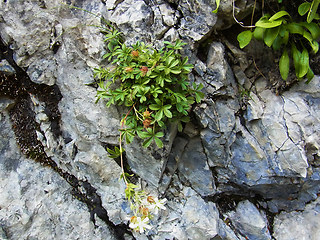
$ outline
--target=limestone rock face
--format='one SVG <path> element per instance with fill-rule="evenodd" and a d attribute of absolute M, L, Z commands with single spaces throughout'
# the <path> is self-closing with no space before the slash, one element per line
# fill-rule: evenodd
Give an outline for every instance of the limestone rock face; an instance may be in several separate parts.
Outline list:
<path fill-rule="evenodd" d="M 232 1 L 222 1 L 218 14 L 211 13 L 216 7 L 215 0 L 130 0 L 126 1 L 104 0 L 64 1 L 57 0 L 27 1 L 0 1 L 0 127 L 1 131 L 0 148 L 0 239 L 227 239 L 318 239 L 318 196 L 320 189 L 320 135 L 320 79 L 317 75 L 308 85 L 300 82 L 277 96 L 263 79 L 250 84 L 250 96 L 244 107 L 242 87 L 249 83 L 241 68 L 249 64 L 243 52 L 229 43 L 211 39 L 210 33 L 232 26 Z M 105 23 L 100 17 L 113 23 L 123 34 L 127 44 L 143 41 L 158 48 L 163 47 L 163 42 L 181 39 L 187 43 L 182 52 L 195 65 L 189 81 L 203 84 L 206 96 L 201 103 L 193 105 L 190 114 L 192 121 L 184 126 L 182 133 L 178 133 L 175 126 L 169 127 L 164 139 L 165 149 L 159 149 L 154 146 L 144 150 L 138 140 L 126 146 L 126 162 L 145 192 L 167 198 L 166 210 L 162 210 L 151 222 L 152 229 L 142 234 L 130 231 L 128 223 L 132 213 L 124 194 L 125 184 L 119 180 L 121 169 L 117 162 L 109 157 L 106 148 L 118 145 L 120 121 L 124 110 L 113 106 L 107 108 L 104 101 L 96 102 L 96 87 L 92 69 L 106 64 L 102 57 L 106 52 L 104 37 L 98 27 Z M 240 20 L 251 12 L 253 1 L 236 1 L 235 15 Z M 238 56 L 239 66 L 232 66 L 230 51 Z"/>
<path fill-rule="evenodd" d="M 294 240 L 303 239 L 317 239 L 320 234 L 318 224 L 319 226 L 319 199 L 314 202 L 307 205 L 303 212 L 292 212 L 288 213 L 284 212 L 278 215 L 275 220 L 274 229 L 274 235 L 276 239 L 285 239 L 283 240 L 290 239 Z"/>
<path fill-rule="evenodd" d="M 57 173 L 51 169 L 24 157 L 16 143 L 14 133 L 11 128 L 8 114 L 6 110 L 10 104 L 13 104 L 11 100 L 1 99 L 0 107 L 2 112 L 0 114 L 1 118 L 0 128 L 2 136 L 0 144 L 1 148 L 0 169 L 0 186 L 1 190 L 0 207 L 0 219 L 1 223 L 0 234 L 1 239 L 26 239 L 30 238 L 39 239 L 57 239 L 61 238 L 74 239 L 115 239 L 110 230 L 101 220 L 96 222 L 97 228 L 90 220 L 90 214 L 87 209 L 86 205 L 78 201 L 70 194 L 71 188 L 69 184 Z"/>

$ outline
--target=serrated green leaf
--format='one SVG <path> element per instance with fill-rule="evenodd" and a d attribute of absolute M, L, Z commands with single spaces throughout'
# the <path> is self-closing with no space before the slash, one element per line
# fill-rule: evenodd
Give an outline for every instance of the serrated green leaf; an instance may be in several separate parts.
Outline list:
<path fill-rule="evenodd" d="M 161 110 L 158 110 L 155 116 L 155 119 L 158 123 L 163 117 L 163 109 L 159 109 Z"/>
<path fill-rule="evenodd" d="M 171 118 L 172 118 L 172 114 L 170 110 L 166 109 L 163 110 L 166 117 Z"/>
<path fill-rule="evenodd" d="M 136 133 L 138 134 L 138 136 L 142 139 L 149 138 L 150 136 L 150 134 L 148 132 L 140 131 Z"/>
<path fill-rule="evenodd" d="M 239 43 L 240 48 L 243 48 L 249 44 L 252 38 L 253 34 L 250 30 L 246 30 L 248 31 L 244 31 L 240 33 L 237 37 L 237 39 Z"/>
<path fill-rule="evenodd" d="M 156 144 L 159 148 L 163 148 L 163 143 L 159 138 L 155 137 L 154 139 Z"/>
<path fill-rule="evenodd" d="M 269 19 L 270 22 L 280 19 L 278 18 L 282 18 L 284 16 L 290 16 L 288 12 L 284 11 L 280 11 L 276 13 Z"/>
<path fill-rule="evenodd" d="M 281 76 L 283 80 L 286 80 L 288 76 L 290 67 L 290 62 L 288 54 L 287 49 L 285 48 L 283 53 L 280 59 L 279 64 L 279 68 Z"/>
<path fill-rule="evenodd" d="M 160 106 L 155 104 L 151 104 L 150 106 L 149 104 L 149 108 L 152 110 L 159 110 L 161 107 Z"/>
<path fill-rule="evenodd" d="M 298 13 L 302 16 L 306 14 L 309 10 L 311 6 L 311 3 L 309 2 L 305 2 L 301 4 L 300 4 L 298 8 Z"/>
<path fill-rule="evenodd" d="M 143 143 L 143 147 L 147 148 L 148 147 L 149 147 L 152 142 L 153 138 L 151 137 L 149 138 L 145 141 Z"/>
<path fill-rule="evenodd" d="M 164 136 L 164 133 L 162 132 L 158 132 L 154 135 L 159 138 L 160 138 Z"/>

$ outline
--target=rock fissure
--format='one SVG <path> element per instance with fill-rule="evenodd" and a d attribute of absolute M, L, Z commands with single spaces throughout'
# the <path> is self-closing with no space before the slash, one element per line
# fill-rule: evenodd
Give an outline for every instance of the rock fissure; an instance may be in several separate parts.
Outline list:
<path fill-rule="evenodd" d="M 47 103 L 47 97 L 51 97 L 51 101 L 60 100 L 61 96 L 57 87 L 53 87 L 53 92 L 48 85 L 39 85 L 32 83 L 27 74 L 19 67 L 14 63 L 12 56 L 13 52 L 0 41 L 1 50 L 5 49 L 3 56 L 15 69 L 17 73 L 14 75 L 7 75 L 0 72 L 0 96 L 13 99 L 16 102 L 9 108 L 9 114 L 13 130 L 15 134 L 17 143 L 23 154 L 45 166 L 52 168 L 56 172 L 72 186 L 72 195 L 87 205 L 91 215 L 91 219 L 95 225 L 94 214 L 102 220 L 112 229 L 117 239 L 124 239 L 124 234 L 133 235 L 126 224 L 121 224 L 116 225 L 109 220 L 108 213 L 102 205 L 101 197 L 96 193 L 96 189 L 92 187 L 90 183 L 85 181 L 79 180 L 74 176 L 59 168 L 55 161 L 48 157 L 41 142 L 38 139 L 36 131 L 41 131 L 39 125 L 35 119 L 35 114 L 31 106 L 34 104 L 32 100 L 32 93 Z M 52 128 L 52 132 L 56 132 L 57 137 L 61 135 L 61 131 L 59 126 L 60 114 L 57 106 L 57 102 L 49 102 L 46 107 L 49 118 L 52 122 L 57 121 Z M 49 95 L 47 95 L 49 90 Z"/>

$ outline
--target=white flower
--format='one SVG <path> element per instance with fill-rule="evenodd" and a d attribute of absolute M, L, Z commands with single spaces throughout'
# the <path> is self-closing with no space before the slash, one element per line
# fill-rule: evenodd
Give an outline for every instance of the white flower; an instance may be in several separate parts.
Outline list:
<path fill-rule="evenodd" d="M 154 198 L 154 203 L 149 206 L 150 209 L 154 211 L 154 214 L 158 214 L 158 210 L 161 209 L 165 210 L 167 208 L 164 206 L 167 200 L 168 199 L 163 199 L 159 200 L 158 198 Z"/>
<path fill-rule="evenodd" d="M 133 221 L 129 224 L 129 227 L 133 229 L 139 230 L 141 234 L 142 233 L 143 233 L 145 229 L 151 229 L 151 226 L 147 224 L 149 222 L 149 218 L 147 217 L 142 220 L 141 217 L 134 217 Z"/>

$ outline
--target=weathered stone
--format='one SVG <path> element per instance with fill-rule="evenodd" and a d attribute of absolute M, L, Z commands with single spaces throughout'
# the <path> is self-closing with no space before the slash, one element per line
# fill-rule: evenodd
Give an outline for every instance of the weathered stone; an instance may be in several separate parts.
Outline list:
<path fill-rule="evenodd" d="M 0 72 L 3 72 L 7 74 L 14 74 L 15 72 L 14 68 L 5 60 L 1 60 L 0 63 Z"/>
<path fill-rule="evenodd" d="M 290 240 L 313 239 L 318 239 L 320 235 L 320 215 L 319 202 L 319 198 L 314 202 L 308 204 L 302 212 L 297 212 L 295 211 L 287 213 L 288 212 L 283 212 L 276 216 L 274 222 L 274 232 L 273 236 L 277 239 L 282 240 Z"/>
<path fill-rule="evenodd" d="M 167 163 L 169 154 L 171 150 L 172 144 L 177 132 L 177 125 L 171 125 L 167 130 L 164 139 L 164 147 L 161 149 L 158 148 L 154 142 L 151 147 L 145 148 L 141 146 L 143 142 L 139 139 L 135 138 L 132 144 L 127 144 L 125 147 L 126 151 L 126 155 L 130 168 L 143 179 L 157 187 L 161 179 Z"/>
<path fill-rule="evenodd" d="M 216 15 L 212 14 L 215 5 L 215 1 L 211 0 L 209 2 L 200 0 L 192 0 L 190 1 L 184 0 L 179 2 L 179 6 L 178 7 L 182 13 L 181 25 L 179 29 L 179 33 L 184 36 L 187 36 L 195 41 L 199 41 L 201 39 L 210 32 L 212 27 L 216 23 L 217 19 Z"/>
<path fill-rule="evenodd" d="M 15 141 L 15 137 L 10 125 L 8 114 L 2 107 L 6 105 L 1 104 L 1 110 L 0 129 L 2 136 L 0 142 L 1 155 L 0 162 L 0 188 L 2 189 L 0 201 L 0 216 L 1 222 L 0 239 L 54 239 L 58 238 L 105 239 L 115 239 L 107 226 L 101 220 L 97 219 L 96 226 L 90 221 L 90 214 L 84 204 L 72 197 L 70 185 L 51 169 L 44 167 L 30 159 L 26 159 L 21 153 Z"/>
<path fill-rule="evenodd" d="M 234 226 L 248 239 L 267 240 L 271 239 L 271 237 L 268 228 L 266 216 L 262 213 L 250 202 L 248 200 L 240 202 L 237 207 L 235 211 L 228 213 L 228 216 L 231 220 Z"/>
<path fill-rule="evenodd" d="M 185 178 L 186 183 L 190 184 L 192 188 L 202 196 L 214 195 L 215 184 L 214 186 L 214 180 L 211 172 L 207 163 L 207 159 L 200 139 L 201 138 L 197 137 L 190 140 L 185 149 L 181 157 L 181 160 L 178 165 L 179 172 L 183 182 Z"/>
<path fill-rule="evenodd" d="M 320 189 L 319 118 L 319 77 L 315 77 L 307 86 L 302 81 L 278 96 L 268 89 L 267 81 L 259 79 L 252 84 L 243 74 L 248 65 L 243 52 L 227 41 L 210 43 L 208 52 L 200 56 L 197 47 L 204 42 L 211 32 L 228 26 L 232 19 L 232 1 L 222 1 L 217 15 L 211 12 L 216 6 L 215 0 L 125 1 L 71 1 L 73 5 L 86 10 L 75 9 L 62 4 L 57 0 L 45 1 L 0 1 L 0 25 L 1 39 L 14 51 L 13 58 L 26 71 L 33 82 L 52 85 L 61 90 L 62 98 L 59 103 L 59 120 L 53 121 L 47 103 L 28 92 L 38 128 L 34 134 L 42 144 L 46 153 L 62 170 L 92 184 L 101 198 L 103 207 L 108 210 L 108 218 L 115 224 L 128 223 L 128 218 L 132 213 L 124 197 L 125 184 L 118 180 L 121 170 L 117 163 L 109 158 L 104 146 L 118 145 L 121 115 L 115 107 L 107 108 L 102 100 L 95 105 L 96 93 L 92 68 L 105 64 L 101 59 L 106 51 L 100 29 L 92 26 L 101 24 L 101 19 L 87 12 L 91 12 L 113 22 L 124 33 L 125 41 L 130 44 L 140 40 L 160 48 L 165 40 L 172 41 L 182 39 L 189 44 L 182 51 L 195 66 L 195 71 L 190 74 L 190 80 L 204 85 L 205 100 L 193 107 L 198 126 L 187 125 L 171 147 L 176 132 L 167 135 L 164 152 L 154 147 L 145 151 L 138 142 L 126 146 L 128 163 L 137 176 L 152 184 L 142 184 L 146 192 L 163 193 L 168 199 L 167 209 L 153 219 L 151 224 L 154 228 L 145 234 L 134 233 L 135 239 L 244 239 L 238 231 L 253 239 L 270 239 L 267 231 L 258 235 L 267 225 L 264 213 L 244 200 L 230 216 L 236 228 L 230 227 L 220 218 L 214 203 L 206 201 L 221 194 L 240 194 L 243 198 L 260 194 L 259 202 L 271 212 L 304 210 L 306 203 L 315 200 Z M 62 238 L 112 239 L 108 226 L 97 219 L 97 230 L 89 220 L 89 213 L 82 203 L 78 202 L 68 193 L 70 188 L 56 173 L 24 158 L 15 145 L 15 137 L 11 131 L 6 112 L 16 102 L 1 99 L 1 124 L 0 158 L 1 166 L 0 176 L 2 185 L 0 238 L 16 239 L 33 238 L 57 238 L 56 233 Z M 287 231 L 292 224 L 289 219 L 289 213 L 283 213 L 276 220 L 274 237 L 294 239 Z M 315 220 L 306 223 L 306 219 L 318 212 L 313 204 L 302 213 L 291 213 L 294 219 L 304 216 L 299 226 L 307 225 L 308 232 L 317 224 Z M 235 15 L 239 20 L 250 11 L 253 1 L 236 1 Z M 225 45 L 236 57 L 241 69 L 233 67 L 234 73 L 227 62 Z M 238 83 L 251 90 L 246 107 L 240 105 L 242 91 Z M 15 72 L 3 60 L 2 71 Z M 58 133 L 53 131 L 53 123 L 58 124 Z M 49 223 L 42 220 L 49 218 L 53 221 Z M 303 232 L 300 239 L 308 235 Z M 80 221 L 81 229 L 76 227 Z"/>

